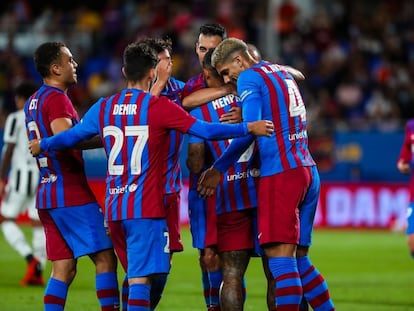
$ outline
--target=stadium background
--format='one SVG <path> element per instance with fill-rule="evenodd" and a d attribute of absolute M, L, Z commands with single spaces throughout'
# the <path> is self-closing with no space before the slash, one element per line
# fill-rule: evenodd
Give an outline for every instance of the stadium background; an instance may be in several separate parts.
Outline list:
<path fill-rule="evenodd" d="M 145 36 L 170 36 L 173 41 L 174 77 L 185 81 L 200 71 L 194 51 L 194 46 L 199 26 L 206 22 L 219 22 L 226 27 L 229 35 L 256 44 L 266 59 L 295 66 L 305 74 L 306 80 L 299 83 L 308 111 L 310 146 L 320 169 L 322 181 L 322 193 L 316 221 L 316 226 L 397 228 L 402 226 L 409 197 L 407 185 L 409 177 L 399 174 L 395 165 L 403 138 L 403 127 L 407 119 L 414 116 L 414 5 L 413 1 L 371 0 L 352 1 L 340 0 L 227 0 L 205 1 L 201 0 L 105 1 L 44 1 L 35 4 L 32 0 L 3 1 L 0 5 L 0 129 L 4 126 L 5 117 L 13 108 L 12 88 L 24 79 L 30 78 L 42 83 L 32 63 L 33 50 L 42 42 L 53 40 L 66 42 L 78 63 L 78 85 L 70 90 L 69 94 L 80 114 L 84 113 L 97 98 L 111 93 L 123 87 L 120 68 L 122 52 L 127 43 Z M 99 199 L 103 201 L 103 180 L 106 169 L 104 156 L 101 150 L 85 152 L 87 173 Z M 186 222 L 186 205 L 184 192 L 182 214 Z M 188 173 L 184 166 L 185 156 L 183 151 L 182 163 L 184 178 Z"/>

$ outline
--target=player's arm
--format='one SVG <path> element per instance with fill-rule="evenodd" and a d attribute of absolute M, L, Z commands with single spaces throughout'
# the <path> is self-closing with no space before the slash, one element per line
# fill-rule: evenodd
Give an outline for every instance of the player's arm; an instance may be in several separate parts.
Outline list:
<path fill-rule="evenodd" d="M 52 131 L 56 131 L 55 135 L 39 140 L 31 140 L 29 143 L 29 149 L 33 156 L 36 156 L 43 151 L 58 150 L 74 147 L 82 141 L 90 139 L 98 134 L 99 134 L 98 121 L 97 116 L 99 112 L 99 104 L 94 104 L 79 123 L 72 127 L 68 125 L 68 119 L 64 118 L 57 119 L 53 121 L 60 120 L 53 125 Z"/>
<path fill-rule="evenodd" d="M 274 130 L 272 122 L 267 120 L 262 120 L 251 122 L 246 122 L 235 124 L 224 124 L 215 122 L 213 123 L 205 122 L 200 120 L 196 120 L 193 124 L 188 130 L 189 134 L 198 136 L 208 140 L 220 140 L 243 136 L 250 134 L 258 136 L 271 136 Z"/>
<path fill-rule="evenodd" d="M 232 107 L 228 112 L 220 116 L 220 122 L 225 123 L 238 123 L 243 121 L 241 107 Z"/>
<path fill-rule="evenodd" d="M 182 99 L 182 104 L 185 109 L 190 110 L 194 108 L 202 105 L 216 99 L 232 93 L 236 95 L 236 87 L 232 84 L 229 83 L 222 86 L 218 87 L 205 88 L 194 92 L 187 96 Z"/>
<path fill-rule="evenodd" d="M 7 178 L 7 174 L 9 170 L 11 165 L 11 161 L 16 144 L 14 143 L 6 143 L 3 148 L 3 152 L 1 160 L 0 171 L 0 196 L 4 195 L 5 191 L 6 181 Z"/>
<path fill-rule="evenodd" d="M 221 173 L 224 172 L 235 162 L 254 140 L 254 136 L 247 136 L 234 139 L 219 159 L 216 160 L 212 167 L 205 171 L 200 178 L 197 190 L 204 196 L 209 196 L 213 195 L 221 177 Z M 259 120 L 262 118 L 262 114 L 261 110 L 262 102 L 261 96 L 256 85 L 254 77 L 250 78 L 246 78 L 239 76 L 238 87 L 241 91 L 241 97 L 243 101 L 243 119 L 250 121 Z"/>
<path fill-rule="evenodd" d="M 297 81 L 305 80 L 305 77 L 303 73 L 297 69 L 293 67 L 286 65 L 281 65 L 284 69 L 285 70 L 291 74 L 293 78 Z"/>
<path fill-rule="evenodd" d="M 17 136 L 16 126 L 15 125 L 18 120 L 15 115 L 10 115 L 6 120 L 4 131 L 3 139 L 4 143 L 1 159 L 0 170 L 0 195 L 3 195 L 5 192 L 6 180 L 9 170 L 11 166 L 11 162 L 15 147 L 16 146 Z"/>
<path fill-rule="evenodd" d="M 406 174 L 410 173 L 410 169 L 411 149 L 411 141 L 410 137 L 411 135 L 408 126 L 406 126 L 405 131 L 404 140 L 401 148 L 399 157 L 397 163 L 397 168 L 401 173 Z"/>
<path fill-rule="evenodd" d="M 204 142 L 196 143 L 190 143 L 189 141 L 188 148 L 188 154 L 186 162 L 186 164 L 188 168 L 191 172 L 196 174 L 200 173 L 205 163 L 205 146 Z"/>
<path fill-rule="evenodd" d="M 59 133 L 69 129 L 73 127 L 72 121 L 68 118 L 57 118 L 52 121 L 50 125 L 53 133 L 55 135 Z M 98 135 L 96 135 L 90 139 L 84 140 L 73 146 L 73 148 L 86 150 L 87 149 L 91 149 L 98 148 L 102 147 L 102 141 Z"/>

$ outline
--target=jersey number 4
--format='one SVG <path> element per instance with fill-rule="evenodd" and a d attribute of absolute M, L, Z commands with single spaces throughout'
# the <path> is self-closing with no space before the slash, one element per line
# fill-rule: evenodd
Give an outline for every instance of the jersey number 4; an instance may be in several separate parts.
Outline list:
<path fill-rule="evenodd" d="M 108 170 L 109 174 L 114 175 L 122 175 L 124 172 L 124 164 L 114 164 L 119 155 L 123 147 L 125 137 L 133 136 L 137 137 L 134 144 L 131 152 L 128 156 L 130 168 L 130 173 L 133 175 L 137 175 L 141 174 L 141 161 L 143 152 L 148 140 L 149 134 L 149 130 L 147 125 L 135 126 L 125 126 L 123 130 L 113 125 L 104 127 L 103 132 L 104 138 L 108 136 L 112 136 L 114 138 L 114 142 L 108 156 Z"/>
<path fill-rule="evenodd" d="M 291 117 L 293 117 L 300 116 L 302 121 L 306 121 L 306 109 L 302 98 L 299 90 L 296 84 L 293 80 L 288 79 L 284 80 L 286 81 L 288 87 L 289 101 L 289 112 Z"/>

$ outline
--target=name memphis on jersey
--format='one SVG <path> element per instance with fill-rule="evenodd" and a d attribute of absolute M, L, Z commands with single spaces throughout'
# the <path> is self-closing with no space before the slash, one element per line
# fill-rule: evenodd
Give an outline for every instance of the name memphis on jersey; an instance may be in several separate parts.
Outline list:
<path fill-rule="evenodd" d="M 216 110 L 222 108 L 223 108 L 235 102 L 235 101 L 239 101 L 239 98 L 236 96 L 232 94 L 229 94 L 225 96 L 212 101 L 213 108 Z"/>

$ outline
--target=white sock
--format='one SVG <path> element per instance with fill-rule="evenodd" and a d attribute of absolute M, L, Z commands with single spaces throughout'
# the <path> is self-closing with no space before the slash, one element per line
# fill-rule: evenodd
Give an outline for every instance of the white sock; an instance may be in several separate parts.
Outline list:
<path fill-rule="evenodd" d="M 3 233 L 4 233 L 5 238 L 12 248 L 16 250 L 21 256 L 25 258 L 32 253 L 32 250 L 28 243 L 27 244 L 26 238 L 24 234 L 17 224 L 13 221 L 9 220 L 5 221 L 1 224 Z"/>
<path fill-rule="evenodd" d="M 33 252 L 33 256 L 39 260 L 43 270 L 46 264 L 46 240 L 44 231 L 43 227 L 37 226 L 36 226 L 32 228 L 32 240 Z"/>

